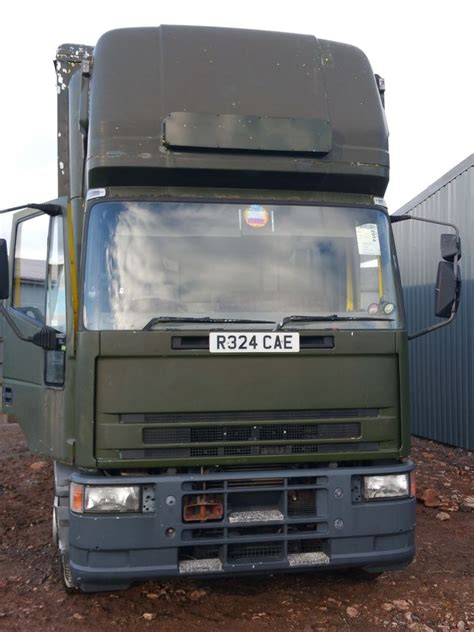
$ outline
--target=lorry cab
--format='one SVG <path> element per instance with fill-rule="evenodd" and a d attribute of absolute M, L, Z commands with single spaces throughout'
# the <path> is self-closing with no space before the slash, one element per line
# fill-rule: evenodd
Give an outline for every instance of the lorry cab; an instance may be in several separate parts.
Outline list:
<path fill-rule="evenodd" d="M 158 28 L 123 29 L 105 34 L 94 48 L 62 45 L 56 60 L 59 91 L 59 199 L 21 211 L 14 219 L 7 276 L 0 280 L 11 327 L 5 327 L 4 407 L 22 423 L 30 448 L 55 459 L 54 528 L 66 587 L 88 591 L 124 588 L 134 581 L 159 577 L 357 567 L 373 574 L 407 565 L 414 555 L 415 508 L 413 466 L 409 459 L 407 335 L 399 274 L 390 221 L 383 198 L 388 181 L 388 136 L 382 100 L 384 87 L 359 49 L 307 36 L 220 28 L 163 26 Z"/>

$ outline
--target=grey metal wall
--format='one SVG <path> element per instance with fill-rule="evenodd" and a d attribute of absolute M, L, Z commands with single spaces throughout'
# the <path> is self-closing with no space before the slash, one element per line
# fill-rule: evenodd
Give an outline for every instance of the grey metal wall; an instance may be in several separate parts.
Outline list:
<path fill-rule="evenodd" d="M 468 449 L 474 449 L 474 260 L 472 252 L 474 245 L 474 153 L 439 180 L 395 213 L 412 215 L 456 223 L 460 230 L 463 250 L 461 264 L 463 282 L 460 308 L 454 323 L 447 327 L 410 342 L 410 360 L 413 432 L 418 435 Z M 403 283 L 409 330 L 414 331 L 438 320 L 434 316 L 434 286 L 438 261 L 440 260 L 439 235 L 446 230 L 419 222 L 406 221 L 393 225 Z"/>

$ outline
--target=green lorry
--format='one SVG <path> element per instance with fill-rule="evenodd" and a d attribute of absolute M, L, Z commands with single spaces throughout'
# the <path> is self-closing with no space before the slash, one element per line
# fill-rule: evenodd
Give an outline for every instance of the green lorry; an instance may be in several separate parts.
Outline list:
<path fill-rule="evenodd" d="M 359 49 L 309 36 L 222 28 L 166 26 L 115 30 L 102 36 L 95 48 L 63 44 L 57 51 L 59 198 L 44 204 L 25 204 L 14 216 L 8 259 L 6 241 L 0 241 L 0 294 L 4 324 L 4 410 L 20 422 L 31 449 L 55 460 L 54 530 L 65 588 L 89 591 L 121 589 L 136 581 L 172 576 L 225 576 L 244 573 L 354 568 L 369 577 L 407 565 L 414 556 L 415 505 L 413 464 L 409 459 L 408 335 L 390 219 L 383 197 L 389 177 L 388 135 L 383 106 L 384 86 Z M 453 319 L 459 295 L 459 234 L 444 234 L 436 293 L 437 327 Z"/>

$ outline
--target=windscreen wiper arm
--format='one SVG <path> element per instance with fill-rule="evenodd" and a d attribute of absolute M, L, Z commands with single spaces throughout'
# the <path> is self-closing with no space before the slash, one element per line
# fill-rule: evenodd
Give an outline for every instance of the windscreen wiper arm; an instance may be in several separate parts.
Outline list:
<path fill-rule="evenodd" d="M 323 316 L 313 315 L 315 316 L 305 315 L 291 315 L 286 317 L 275 327 L 274 332 L 283 329 L 289 322 L 313 322 L 344 321 L 389 321 L 394 319 L 384 318 L 357 316 L 338 316 L 336 313 L 331 315 Z"/>
<path fill-rule="evenodd" d="M 184 317 L 161 316 L 151 319 L 143 328 L 143 330 L 148 330 L 152 329 L 154 325 L 161 323 L 227 323 L 234 324 L 232 323 L 241 324 L 275 324 L 275 321 L 265 320 L 244 319 L 228 318 L 212 318 L 207 316 L 205 317 Z"/>

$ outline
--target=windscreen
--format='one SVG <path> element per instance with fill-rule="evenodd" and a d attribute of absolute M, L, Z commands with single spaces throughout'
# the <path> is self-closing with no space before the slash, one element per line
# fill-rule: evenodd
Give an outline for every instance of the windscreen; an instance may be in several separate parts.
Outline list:
<path fill-rule="evenodd" d="M 110 202 L 96 203 L 91 209 L 88 221 L 83 316 L 85 328 L 96 330 L 119 330 L 142 329 L 155 317 L 206 317 L 218 319 L 263 319 L 278 322 L 290 315 L 329 316 L 347 317 L 355 320 L 337 323 L 338 328 L 392 328 L 398 326 L 397 294 L 395 290 L 388 220 L 383 212 L 371 209 L 253 203 L 249 204 L 203 202 Z M 305 327 L 328 327 L 326 322 L 300 324 Z"/>

